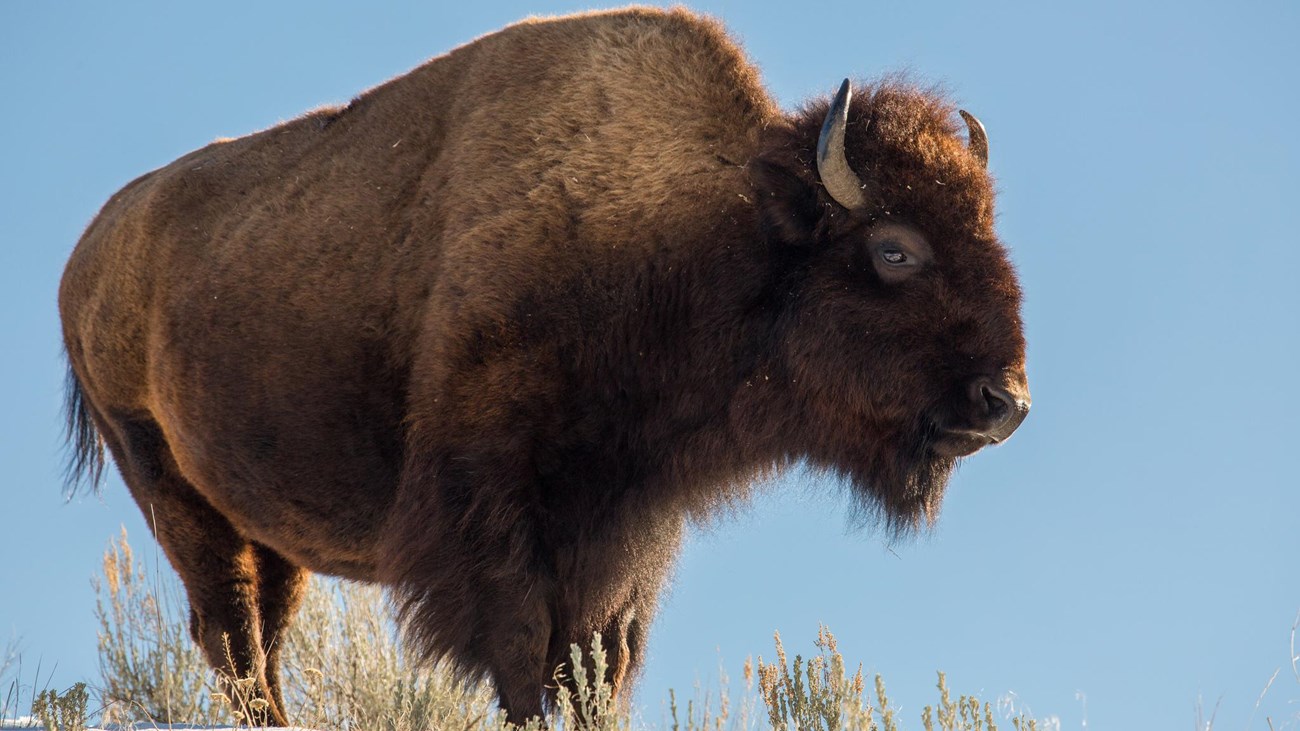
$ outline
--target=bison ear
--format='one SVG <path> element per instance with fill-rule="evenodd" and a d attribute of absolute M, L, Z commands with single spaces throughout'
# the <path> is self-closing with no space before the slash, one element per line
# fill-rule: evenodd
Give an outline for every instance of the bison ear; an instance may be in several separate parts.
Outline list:
<path fill-rule="evenodd" d="M 823 224 L 822 220 L 825 206 L 819 201 L 814 182 L 785 166 L 775 162 L 759 159 L 751 164 L 764 227 L 770 237 L 791 245 L 808 246 L 813 245 Z"/>

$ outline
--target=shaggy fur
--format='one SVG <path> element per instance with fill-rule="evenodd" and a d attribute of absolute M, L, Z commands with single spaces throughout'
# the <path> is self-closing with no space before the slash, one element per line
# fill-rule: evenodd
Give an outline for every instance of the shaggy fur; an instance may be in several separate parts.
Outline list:
<path fill-rule="evenodd" d="M 737 498 L 756 475 L 799 459 L 845 476 L 866 505 L 899 530 L 934 516 L 954 460 L 932 449 L 936 430 L 971 422 L 968 381 L 982 375 L 1024 392 L 1024 352 L 1017 280 L 994 234 L 991 181 L 958 133 L 947 101 L 902 83 L 885 81 L 860 90 L 850 109 L 846 155 L 871 194 L 871 209 L 846 212 L 821 189 L 813 162 L 824 101 L 790 115 L 777 110 L 751 65 L 718 24 L 682 11 L 630 10 L 524 22 L 461 47 L 353 100 L 246 137 L 214 143 L 130 183 L 107 203 L 72 254 L 59 292 L 70 379 L 71 470 L 98 478 L 101 437 L 189 592 L 194 636 L 216 668 L 255 677 L 281 723 L 277 638 L 295 611 L 307 570 L 390 585 L 411 643 L 426 658 L 449 658 L 468 676 L 488 675 L 513 721 L 543 712 L 547 683 L 569 646 L 600 630 L 608 645 L 613 686 L 623 690 L 640 662 L 659 593 L 679 547 L 684 521 Z M 935 254 L 932 265 L 900 285 L 878 277 L 865 241 L 884 222 L 906 222 L 924 234 Z M 222 633 L 231 636 L 233 667 L 221 646 Z"/>

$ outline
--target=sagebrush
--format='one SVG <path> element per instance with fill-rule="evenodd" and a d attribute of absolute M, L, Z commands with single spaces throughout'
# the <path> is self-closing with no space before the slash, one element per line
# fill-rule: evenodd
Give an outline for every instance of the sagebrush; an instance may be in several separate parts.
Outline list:
<path fill-rule="evenodd" d="M 284 692 L 287 710 L 295 724 L 324 731 L 416 731 L 420 730 L 507 731 L 490 685 L 460 679 L 445 666 L 419 667 L 404 654 L 382 590 L 374 586 L 314 578 L 292 630 L 283 638 Z M 106 550 L 102 574 L 96 581 L 101 679 L 95 694 L 103 710 L 96 714 L 99 722 L 134 723 L 145 729 L 167 723 L 229 724 L 238 728 L 259 728 L 265 721 L 248 679 L 217 677 L 189 638 L 185 603 L 174 578 L 153 561 L 138 560 L 124 532 Z M 775 638 L 775 661 L 745 661 L 744 689 L 731 693 L 724 673 L 717 699 L 697 688 L 684 705 L 671 690 L 664 724 L 673 731 L 891 731 L 902 728 L 879 675 L 869 692 L 860 667 L 851 675 L 829 629 L 819 631 L 814 657 L 788 659 L 779 634 Z M 614 701 L 612 690 L 604 681 L 605 655 L 599 634 L 587 648 L 572 647 L 570 663 L 557 672 L 557 694 L 551 727 L 568 731 L 620 731 L 651 726 Z M 924 708 L 919 722 L 926 731 L 995 731 L 998 727 L 990 706 L 968 696 L 951 701 L 943 674 L 939 675 L 940 702 Z M 45 697 L 46 706 L 63 708 L 83 700 L 55 693 Z M 1037 729 L 1033 720 L 1020 717 L 1009 720 L 1015 729 Z M 526 728 L 538 731 L 543 725 L 535 721 Z"/>

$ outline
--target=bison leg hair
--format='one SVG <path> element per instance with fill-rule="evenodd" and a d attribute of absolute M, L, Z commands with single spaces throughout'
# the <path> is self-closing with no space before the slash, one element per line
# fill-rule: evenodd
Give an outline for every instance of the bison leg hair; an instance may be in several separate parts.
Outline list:
<path fill-rule="evenodd" d="M 611 690 L 614 702 L 624 710 L 630 709 L 631 695 L 630 690 L 643 661 L 646 636 L 645 630 L 655 612 L 657 589 L 652 580 L 632 590 L 630 598 L 615 610 L 600 630 L 603 648 L 606 654 L 606 668 L 604 680 Z M 576 644 L 583 648 L 588 677 L 595 678 L 594 659 L 588 653 L 591 643 L 591 637 L 575 636 L 570 644 Z"/>
<path fill-rule="evenodd" d="M 287 726 L 277 678 L 271 679 L 278 670 L 278 638 L 299 598 L 305 573 L 242 536 L 189 482 L 182 477 L 159 427 L 151 419 L 109 419 L 101 431 L 130 491 L 186 589 L 190 605 L 190 632 L 214 669 L 232 678 L 254 678 L 253 697 L 268 701 L 268 718 L 274 725 Z"/>
<path fill-rule="evenodd" d="M 268 691 L 274 705 L 283 711 L 285 707 L 280 685 L 280 660 L 281 650 L 286 639 L 286 630 L 302 601 L 309 575 L 308 571 L 289 562 L 279 554 L 263 545 L 254 543 L 254 553 L 256 561 L 258 611 L 262 649 L 265 656 L 265 677 Z"/>
<path fill-rule="evenodd" d="M 543 689 L 551 682 L 548 671 L 553 671 L 546 659 L 546 651 L 551 639 L 551 625 L 544 613 L 509 630 L 502 628 L 494 635 L 489 659 L 490 673 L 499 697 L 500 704 L 507 712 L 509 722 L 522 726 L 534 716 L 544 718 Z"/>
<path fill-rule="evenodd" d="M 613 687 L 615 701 L 621 704 L 623 708 L 629 709 L 631 705 L 631 694 L 621 692 L 626 688 L 630 688 L 635 675 L 642 665 L 646 636 L 641 618 L 634 613 L 630 613 L 621 618 L 621 631 L 618 636 L 617 653 L 616 662 L 611 663 L 611 683 Z"/>

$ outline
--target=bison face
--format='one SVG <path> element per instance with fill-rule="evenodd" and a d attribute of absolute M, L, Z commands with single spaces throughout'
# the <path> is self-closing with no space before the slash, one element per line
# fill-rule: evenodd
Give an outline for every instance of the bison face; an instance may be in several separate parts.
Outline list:
<path fill-rule="evenodd" d="M 1029 410 L 1019 286 L 1013 269 L 992 228 L 992 186 L 984 166 L 988 144 L 973 117 L 969 145 L 957 135 L 950 108 L 934 96 L 892 85 L 875 89 L 849 120 L 847 81 L 817 138 L 817 181 L 811 182 L 807 170 L 782 173 L 766 167 L 769 228 L 790 256 L 784 289 L 790 293 L 781 330 L 779 362 L 788 375 L 801 433 L 808 438 L 801 451 L 815 464 L 849 477 L 868 508 L 878 511 L 897 529 L 933 520 L 955 461 L 1011 436 Z"/>
<path fill-rule="evenodd" d="M 928 405 L 923 418 L 930 450 L 942 457 L 961 457 L 1009 438 L 1028 413 L 1030 400 L 1024 374 L 1018 292 L 1007 296 L 1004 283 L 1016 281 L 996 242 L 967 242 L 972 252 L 962 252 L 960 247 L 948 247 L 943 261 L 938 261 L 927 236 L 914 226 L 886 220 L 871 227 L 863 245 L 855 246 L 851 236 L 847 247 L 861 249 L 859 255 L 874 275 L 875 312 L 871 313 L 879 335 L 892 341 L 877 357 L 897 360 L 892 351 L 903 351 L 911 367 L 930 381 L 919 385 L 928 392 Z M 912 321 L 904 333 L 891 326 L 899 314 L 890 312 L 889 295 L 894 292 L 900 299 L 906 289 L 923 291 L 922 299 L 911 304 L 929 318 Z M 964 273 L 978 269 L 992 275 L 975 282 Z"/>

